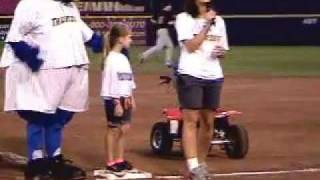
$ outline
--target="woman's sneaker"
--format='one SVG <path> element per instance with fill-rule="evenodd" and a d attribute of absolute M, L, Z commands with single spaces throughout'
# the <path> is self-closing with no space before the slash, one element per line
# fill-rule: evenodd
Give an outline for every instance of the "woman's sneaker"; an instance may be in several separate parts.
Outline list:
<path fill-rule="evenodd" d="M 80 168 L 74 165 L 72 165 L 72 161 L 70 160 L 65 159 L 62 155 L 60 155 L 50 159 L 51 161 L 51 170 L 53 174 L 54 179 L 57 180 L 79 180 L 86 179 L 86 172 Z"/>
<path fill-rule="evenodd" d="M 205 163 L 200 163 L 199 165 L 203 170 L 205 174 L 209 177 L 209 170 L 207 169 L 209 169 L 207 164 Z"/>
<path fill-rule="evenodd" d="M 206 168 L 202 166 L 199 166 L 195 168 L 190 171 L 191 174 L 190 175 L 192 180 L 210 180 L 211 178 L 210 179 L 209 174 Z"/>
<path fill-rule="evenodd" d="M 49 167 L 49 163 L 48 159 L 40 158 L 42 159 L 30 160 L 28 163 L 26 168 L 24 172 L 25 179 L 28 180 L 52 180 L 52 172 L 51 172 Z"/>

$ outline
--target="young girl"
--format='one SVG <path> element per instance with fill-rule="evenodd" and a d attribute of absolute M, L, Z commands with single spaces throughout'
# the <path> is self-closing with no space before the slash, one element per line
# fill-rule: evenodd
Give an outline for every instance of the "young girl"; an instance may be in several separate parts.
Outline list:
<path fill-rule="evenodd" d="M 117 175 L 123 175 L 124 170 L 132 170 L 132 165 L 124 159 L 124 144 L 125 136 L 130 126 L 131 116 L 132 110 L 135 110 L 135 101 L 133 95 L 133 91 L 135 88 L 135 84 L 131 67 L 128 58 L 122 52 L 123 49 L 129 48 L 132 41 L 129 27 L 124 24 L 116 24 L 111 28 L 110 32 L 106 37 L 106 48 L 107 56 L 104 62 L 103 78 L 101 96 L 103 97 L 108 124 L 107 125 L 105 137 L 105 146 L 107 159 L 106 162 L 106 169 Z"/>

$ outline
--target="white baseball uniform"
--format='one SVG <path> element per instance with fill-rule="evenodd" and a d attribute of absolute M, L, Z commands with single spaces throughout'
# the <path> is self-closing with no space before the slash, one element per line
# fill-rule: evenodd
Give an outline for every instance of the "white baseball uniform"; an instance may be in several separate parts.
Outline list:
<path fill-rule="evenodd" d="M 66 5 L 58 1 L 50 0 L 22 0 L 18 5 L 7 37 L 6 42 L 15 42 L 24 41 L 30 45 L 38 47 L 40 51 L 38 57 L 45 62 L 38 73 L 32 73 L 30 69 L 23 63 L 16 58 L 14 53 L 10 46 L 6 43 L 0 63 L 1 67 L 7 67 L 6 78 L 6 84 L 5 111 L 24 110 L 30 110 L 47 113 L 54 113 L 57 108 L 77 112 L 83 111 L 87 109 L 88 91 L 88 66 L 89 62 L 85 46 L 85 42 L 91 39 L 93 32 L 81 19 L 79 11 L 74 3 Z M 82 99 L 80 103 L 79 99 Z"/>
<path fill-rule="evenodd" d="M 102 77 L 103 81 L 102 84 L 101 95 L 104 99 L 117 98 L 124 97 L 128 97 L 132 96 L 133 91 L 136 87 L 134 80 L 133 74 L 128 58 L 124 55 L 122 53 L 111 51 L 106 58 L 105 62 L 104 63 L 104 69 Z"/>
<path fill-rule="evenodd" d="M 188 52 L 183 42 L 183 41 L 193 39 L 195 35 L 199 34 L 204 27 L 206 23 L 205 19 L 198 18 L 194 18 L 190 15 L 184 12 L 178 15 L 176 21 L 176 28 L 181 49 L 178 71 L 181 74 L 186 74 L 195 77 L 203 79 L 207 79 L 211 80 L 223 78 L 223 74 L 219 59 L 212 55 L 214 50 L 216 46 L 222 46 L 225 50 L 229 50 L 229 48 L 226 30 L 225 24 L 223 18 L 217 15 L 215 25 L 212 25 L 207 35 L 207 37 L 201 45 L 199 49 L 193 52 Z"/>
<path fill-rule="evenodd" d="M 173 24 L 173 18 L 171 12 L 169 12 L 163 11 L 157 19 L 156 23 L 157 27 L 157 38 L 156 45 L 145 51 L 142 55 L 142 59 L 147 59 L 153 54 L 164 49 L 165 47 L 165 64 L 168 65 L 172 65 L 173 51 L 174 46 L 169 33 L 169 29 Z"/>

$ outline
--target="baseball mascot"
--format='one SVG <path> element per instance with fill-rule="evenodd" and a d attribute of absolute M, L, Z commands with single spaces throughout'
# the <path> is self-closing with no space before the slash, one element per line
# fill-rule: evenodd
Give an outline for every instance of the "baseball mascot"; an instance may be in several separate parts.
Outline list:
<path fill-rule="evenodd" d="M 9 33 L 8 34 L 1 60 L 1 66 L 6 69 L 5 96 L 4 110 L 7 112 L 15 112 L 28 124 L 26 129 L 27 135 L 28 162 L 25 172 L 25 179 L 55 179 L 59 180 L 76 179 L 84 179 L 86 175 L 85 171 L 80 168 L 73 165 L 70 160 L 65 159 L 62 153 L 62 138 L 64 127 L 69 123 L 76 112 L 82 112 L 88 109 L 88 66 L 89 62 L 86 51 L 86 46 L 91 47 L 94 52 L 98 52 L 102 51 L 103 43 L 102 37 L 99 33 L 95 33 L 81 20 L 79 11 L 72 0 L 21 0 L 16 9 Z"/>

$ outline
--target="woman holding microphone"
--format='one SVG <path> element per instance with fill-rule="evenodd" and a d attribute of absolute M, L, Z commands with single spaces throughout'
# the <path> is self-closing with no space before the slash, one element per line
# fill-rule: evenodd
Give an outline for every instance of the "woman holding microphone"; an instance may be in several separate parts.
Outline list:
<path fill-rule="evenodd" d="M 180 59 L 178 67 L 178 74 L 177 87 L 178 97 L 183 113 L 184 124 L 183 131 L 183 145 L 189 177 L 193 180 L 200 180 L 209 179 L 208 167 L 205 162 L 213 132 L 213 128 L 214 111 L 219 107 L 220 95 L 224 78 L 220 62 L 229 48 L 228 44 L 225 24 L 223 18 L 217 15 L 215 11 L 211 9 L 211 0 L 186 0 L 185 8 L 185 12 L 180 13 L 177 17 L 176 24 L 176 28 L 181 49 Z M 199 129 L 197 124 L 200 123 Z"/>

